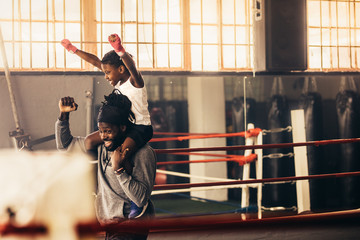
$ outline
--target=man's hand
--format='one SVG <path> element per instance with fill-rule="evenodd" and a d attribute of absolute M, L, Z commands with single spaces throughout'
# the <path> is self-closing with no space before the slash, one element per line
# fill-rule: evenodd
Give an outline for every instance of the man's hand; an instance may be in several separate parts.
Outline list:
<path fill-rule="evenodd" d="M 108 37 L 108 40 L 111 45 L 118 54 L 118 55 L 122 56 L 125 52 L 125 50 L 123 46 L 122 45 L 120 37 L 116 34 L 113 34 Z"/>
<path fill-rule="evenodd" d="M 60 99 L 59 104 L 59 109 L 61 113 L 68 113 L 74 111 L 76 111 L 78 107 L 79 106 L 75 103 L 74 98 L 67 96 L 69 97 L 64 97 Z"/>
<path fill-rule="evenodd" d="M 71 53 L 75 53 L 78 49 L 73 45 L 72 44 L 68 39 L 63 39 L 61 42 L 61 44 L 65 49 Z"/>

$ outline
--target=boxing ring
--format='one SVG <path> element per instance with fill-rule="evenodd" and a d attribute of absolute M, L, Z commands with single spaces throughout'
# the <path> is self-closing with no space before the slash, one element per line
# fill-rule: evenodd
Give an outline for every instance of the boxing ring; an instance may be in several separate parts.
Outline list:
<path fill-rule="evenodd" d="M 263 134 L 271 134 L 271 130 L 262 130 L 249 123 L 247 131 L 238 133 L 222 134 L 155 133 L 155 136 L 162 135 L 179 135 L 175 137 L 155 138 L 151 141 L 185 141 L 191 139 L 197 139 L 240 136 L 245 138 L 246 145 L 202 148 L 155 149 L 157 154 L 170 154 L 187 156 L 196 155 L 211 157 L 211 159 L 158 162 L 158 166 L 181 164 L 192 164 L 233 161 L 243 167 L 243 179 L 230 179 L 207 176 L 198 176 L 191 174 L 158 169 L 157 174 L 201 179 L 208 182 L 195 183 L 158 184 L 154 186 L 152 197 L 168 194 L 178 194 L 195 191 L 208 191 L 220 189 L 242 188 L 241 202 L 232 211 L 219 213 L 171 215 L 156 217 L 150 221 L 141 219 L 124 221 L 120 224 L 105 226 L 100 226 L 91 216 L 81 218 L 85 216 L 62 216 L 70 223 L 67 230 L 73 233 L 67 235 L 67 239 L 87 239 L 105 231 L 111 229 L 134 232 L 144 229 L 150 229 L 149 239 L 198 239 L 202 237 L 209 239 L 238 239 L 240 235 L 242 239 L 277 239 L 281 238 L 294 239 L 304 238 L 315 239 L 356 239 L 360 233 L 360 209 L 355 209 L 321 212 L 311 212 L 309 193 L 309 181 L 317 179 L 345 178 L 360 176 L 360 171 L 309 175 L 306 170 L 306 155 L 303 151 L 309 146 L 319 146 L 360 142 L 360 138 L 323 140 L 319 141 L 302 141 L 293 133 L 293 143 L 262 144 Z M 20 223 L 11 221 L 11 217 L 4 221 L 4 214 L 10 214 L 9 211 L 2 211 L 0 226 L 1 239 L 25 239 L 29 236 L 41 239 L 64 239 L 64 235 L 60 237 L 58 227 L 63 233 L 66 228 L 59 227 L 50 219 L 59 217 L 55 214 L 48 217 L 43 211 L 40 218 L 29 219 Z M 295 176 L 271 178 L 262 178 L 262 167 L 263 161 L 271 161 L 273 157 L 279 157 L 279 154 L 263 155 L 263 149 L 270 148 L 293 148 L 294 152 L 286 154 L 294 157 L 295 165 L 297 169 Z M 276 206 L 271 209 L 262 206 L 262 187 L 267 184 L 282 184 L 290 182 L 296 183 L 297 199 L 297 205 L 290 209 L 280 206 Z M 256 206 L 251 206 L 249 200 L 249 188 L 254 188 L 257 192 Z M 244 150 L 244 156 L 230 154 L 216 154 L 215 151 L 232 151 L 235 150 Z M 297 123 L 293 123 L 292 128 L 274 129 L 273 132 L 286 131 L 297 131 Z M 250 172 L 251 164 L 255 164 L 256 179 L 250 178 Z M 9 203 L 3 200 L 2 207 Z M 210 200 L 197 198 L 202 201 L 212 201 Z M 43 153 L 37 153 L 40 157 Z"/>

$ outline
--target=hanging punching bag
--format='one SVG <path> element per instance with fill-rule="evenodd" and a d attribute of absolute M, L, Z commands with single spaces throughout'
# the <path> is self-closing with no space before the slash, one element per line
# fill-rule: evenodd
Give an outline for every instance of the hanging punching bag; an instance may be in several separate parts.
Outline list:
<path fill-rule="evenodd" d="M 339 128 L 339 137 L 343 139 L 360 137 L 360 107 L 359 94 L 353 90 L 345 90 L 338 93 L 336 97 L 336 106 Z M 348 209 L 356 208 L 360 207 L 360 181 L 359 177 L 345 177 L 340 180 L 341 188 L 340 186 L 341 196 L 341 204 L 343 208 Z M 340 172 L 360 171 L 360 162 L 359 143 L 347 143 L 340 145 L 341 151 L 341 156 L 339 156 L 339 168 Z"/>
<path fill-rule="evenodd" d="M 263 205 L 267 207 L 276 207 L 274 206 L 291 207 L 296 205 L 296 191 L 293 184 L 283 183 L 285 184 L 268 184 L 263 186 Z M 279 94 L 274 94 L 268 102 L 269 109 L 268 112 L 268 129 L 270 130 L 280 128 L 285 128 L 290 125 L 289 116 L 289 110 L 287 98 L 283 95 Z M 265 158 L 263 162 L 263 178 L 272 178 L 294 176 L 294 162 L 293 157 L 286 156 L 279 158 Z M 270 133 L 264 136 L 264 143 L 270 144 L 281 143 L 290 143 L 290 133 L 285 131 L 281 132 L 276 132 Z M 264 150 L 264 156 L 275 153 L 286 154 L 293 152 L 291 148 L 273 148 Z"/>
<path fill-rule="evenodd" d="M 168 132 L 183 132 L 180 129 L 179 131 L 177 121 L 180 117 L 181 113 L 181 107 L 179 106 L 179 102 L 173 101 L 167 101 L 165 105 L 165 113 L 168 124 Z M 176 172 L 189 173 L 189 168 L 188 164 L 174 164 L 172 165 L 167 165 L 165 170 Z M 189 183 L 189 178 L 185 178 L 171 175 L 167 175 L 167 184 L 183 183 Z M 166 156 L 166 161 L 184 160 L 184 156 L 168 154 L 164 156 Z M 166 141 L 166 149 L 170 149 L 179 148 L 179 141 Z"/>
<path fill-rule="evenodd" d="M 320 94 L 316 92 L 305 92 L 306 93 L 301 94 L 299 101 L 299 108 L 304 110 L 305 122 L 306 137 L 306 141 L 314 141 L 321 140 L 323 136 L 322 125 L 322 99 Z M 324 173 L 327 171 L 322 161 L 323 155 L 322 147 L 309 146 L 307 147 L 308 169 L 309 175 L 314 175 Z M 321 180 L 309 180 L 310 193 L 311 209 L 314 210 L 318 210 L 325 207 L 326 199 L 324 198 L 326 193 L 324 192 L 325 186 L 322 186 L 325 182 Z"/>
<path fill-rule="evenodd" d="M 154 132 L 168 132 L 168 125 L 166 117 L 161 107 L 159 102 L 157 102 L 154 107 L 153 106 L 150 110 L 150 116 L 153 129 Z M 158 173 L 157 172 L 155 182 L 156 180 L 156 184 L 164 184 L 168 183 L 168 178 L 166 174 Z M 166 142 L 153 142 L 149 144 L 155 149 L 165 149 L 166 147 Z M 157 161 L 162 162 L 167 160 L 166 155 L 164 154 L 158 154 L 157 157 Z M 163 166 L 159 168 L 165 171 L 166 167 Z"/>
<path fill-rule="evenodd" d="M 249 98 L 246 99 L 246 108 L 244 105 L 244 97 L 233 97 L 231 108 L 232 112 L 232 126 L 233 132 L 241 132 L 245 130 L 245 110 L 247 118 L 246 123 L 254 123 L 255 119 L 255 109 L 256 103 L 255 99 Z M 228 177 L 232 179 L 242 179 L 243 168 L 238 163 L 232 162 L 228 162 Z M 229 189 L 229 198 L 232 199 L 237 200 L 241 199 L 241 189 Z M 246 140 L 242 137 L 236 137 L 232 139 L 234 145 L 244 145 Z M 244 155 L 244 151 L 235 151 L 228 154 Z"/>

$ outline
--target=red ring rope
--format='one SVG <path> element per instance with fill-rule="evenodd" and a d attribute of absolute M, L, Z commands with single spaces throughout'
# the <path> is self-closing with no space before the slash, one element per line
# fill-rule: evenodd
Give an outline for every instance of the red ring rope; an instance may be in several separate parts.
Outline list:
<path fill-rule="evenodd" d="M 256 129 L 251 129 L 245 132 L 230 133 L 226 133 L 206 134 L 200 135 L 196 134 L 192 134 L 187 136 L 176 137 L 164 138 L 153 138 L 149 141 L 152 142 L 171 141 L 177 140 L 178 141 L 188 140 L 193 139 L 214 138 L 229 137 L 234 137 L 238 136 L 247 138 L 248 137 L 253 137 L 258 136 L 258 135 L 262 130 L 259 128 L 254 128 Z"/>
<path fill-rule="evenodd" d="M 334 144 L 352 143 L 356 142 L 360 142 L 360 138 L 354 138 L 350 139 L 338 139 L 328 140 L 314 141 L 294 143 L 271 144 L 255 145 L 242 145 L 236 146 L 218 147 L 196 148 L 192 148 L 170 149 L 154 149 L 156 153 L 161 154 L 190 152 L 209 151 L 231 151 L 235 150 L 258 149 L 281 148 L 286 148 L 304 146 L 316 146 Z"/>
<path fill-rule="evenodd" d="M 230 157 L 235 158 L 239 156 L 240 155 L 234 155 L 224 154 L 208 153 L 195 153 L 183 152 L 185 153 L 179 152 L 181 153 L 171 153 L 169 154 L 178 155 L 184 155 L 188 156 L 191 155 L 202 156 L 219 157 Z"/>
<path fill-rule="evenodd" d="M 161 162 L 157 162 L 157 165 L 171 165 L 178 164 L 197 163 L 218 162 L 230 161 L 234 161 L 239 163 L 239 165 L 243 165 L 247 163 L 253 162 L 253 161 L 257 160 L 257 154 L 251 154 L 247 156 L 239 156 L 228 158 L 211 159 L 193 160 L 175 161 Z"/>
<path fill-rule="evenodd" d="M 37 234 L 47 234 L 48 232 L 47 228 L 45 226 L 36 224 L 30 226 L 22 227 L 17 227 L 13 225 L 9 224 L 4 224 L 6 225 L 0 225 L 0 237 L 3 235 L 14 233 L 22 235 Z"/>
<path fill-rule="evenodd" d="M 216 133 L 195 133 L 179 132 L 155 132 L 152 134 L 157 135 L 172 136 L 177 136 L 175 135 L 182 136 L 198 135 L 214 134 L 218 134 Z"/>
<path fill-rule="evenodd" d="M 237 214 L 209 215 L 186 217 L 180 217 L 156 218 L 149 220 L 137 219 L 121 222 L 123 223 L 102 226 L 97 222 L 78 223 L 76 227 L 77 233 L 81 236 L 90 236 L 108 230 L 126 232 L 138 232 L 145 229 L 150 229 L 150 233 L 172 232 L 176 233 L 180 231 L 184 232 L 194 230 L 211 230 L 218 229 L 222 230 L 231 228 L 249 230 L 250 228 L 255 230 L 262 226 L 262 229 L 271 229 L 291 224 L 298 226 L 305 223 L 314 224 L 321 222 L 324 223 L 333 223 L 356 224 L 360 219 L 360 209 L 340 211 L 320 213 L 302 214 L 298 215 L 273 217 L 258 219 L 250 219 L 244 220 Z M 5 225 L 0 225 L 0 232 L 2 235 L 13 234 L 34 234 L 43 233 L 48 228 L 44 225 L 39 227 L 34 225 L 18 228 L 14 227 L 10 224 Z M 4 228 L 8 231 L 3 232 Z"/>

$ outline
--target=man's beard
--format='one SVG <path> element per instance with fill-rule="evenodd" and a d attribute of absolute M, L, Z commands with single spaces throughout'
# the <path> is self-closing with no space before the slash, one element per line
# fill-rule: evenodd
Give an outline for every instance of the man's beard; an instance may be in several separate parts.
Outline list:
<path fill-rule="evenodd" d="M 105 148 L 109 151 L 113 151 L 115 150 L 124 142 L 125 138 L 124 136 L 119 136 L 115 138 L 116 139 L 111 140 L 112 144 L 110 147 L 106 147 L 105 145 Z"/>

